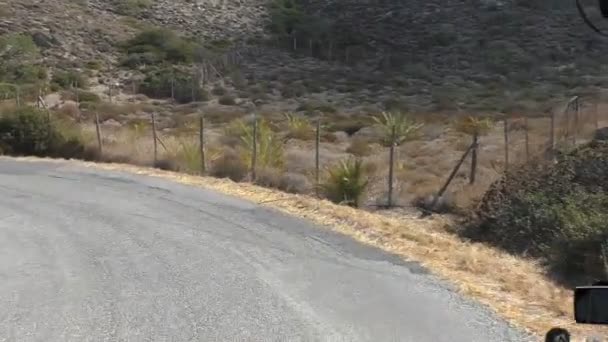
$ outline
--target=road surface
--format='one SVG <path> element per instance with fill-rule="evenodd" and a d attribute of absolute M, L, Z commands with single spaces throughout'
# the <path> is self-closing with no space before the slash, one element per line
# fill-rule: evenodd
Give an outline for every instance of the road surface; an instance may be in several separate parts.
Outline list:
<path fill-rule="evenodd" d="M 239 199 L 150 177 L 95 170 L 70 163 L 21 162 L 0 158 L 0 341 L 411 341 L 422 342 L 523 341 L 524 337 L 478 304 L 462 298 L 420 267 L 327 230 Z"/>

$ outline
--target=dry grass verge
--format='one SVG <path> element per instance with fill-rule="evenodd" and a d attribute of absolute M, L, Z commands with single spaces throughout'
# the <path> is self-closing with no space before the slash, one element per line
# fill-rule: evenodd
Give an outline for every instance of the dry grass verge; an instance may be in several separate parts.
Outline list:
<path fill-rule="evenodd" d="M 202 187 L 253 201 L 308 220 L 316 224 L 326 226 L 352 237 L 364 243 L 379 247 L 408 259 L 419 262 L 435 274 L 455 284 L 462 294 L 471 297 L 488 306 L 511 323 L 536 335 L 541 335 L 554 326 L 564 327 L 572 331 L 575 337 L 589 332 L 589 329 L 574 325 L 573 319 L 571 291 L 557 286 L 546 278 L 541 267 L 530 261 L 515 257 L 482 244 L 464 242 L 444 229 L 450 222 L 440 217 L 425 220 L 394 218 L 338 205 L 306 196 L 283 193 L 250 184 L 236 183 L 223 179 L 208 178 L 121 164 L 100 164 L 85 162 L 73 162 L 79 165 L 107 170 L 124 171 L 136 174 L 158 177 L 194 186 Z M 34 158 L 16 158 L 25 161 L 36 161 L 42 159 Z"/>

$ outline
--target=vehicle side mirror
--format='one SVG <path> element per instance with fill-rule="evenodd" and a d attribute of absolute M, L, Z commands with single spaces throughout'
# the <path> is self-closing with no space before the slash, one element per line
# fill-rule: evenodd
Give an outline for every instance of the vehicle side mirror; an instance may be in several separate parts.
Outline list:
<path fill-rule="evenodd" d="M 604 18 L 608 18 L 608 0 L 599 0 L 599 5 L 602 15 Z"/>
<path fill-rule="evenodd" d="M 577 287 L 574 292 L 574 310 L 576 323 L 585 324 L 604 325 L 608 325 L 608 286 L 602 285 L 604 286 L 587 286 Z"/>

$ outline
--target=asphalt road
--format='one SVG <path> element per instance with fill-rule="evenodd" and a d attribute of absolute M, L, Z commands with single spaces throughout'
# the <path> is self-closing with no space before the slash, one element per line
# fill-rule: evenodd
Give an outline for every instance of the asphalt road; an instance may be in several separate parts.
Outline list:
<path fill-rule="evenodd" d="M 0 341 L 418 341 L 464 341 L 523 341 L 523 336 L 480 306 L 459 296 L 420 267 L 327 230 L 239 199 L 158 179 L 115 172 L 97 171 L 67 163 L 23 163 L 0 158 Z"/>

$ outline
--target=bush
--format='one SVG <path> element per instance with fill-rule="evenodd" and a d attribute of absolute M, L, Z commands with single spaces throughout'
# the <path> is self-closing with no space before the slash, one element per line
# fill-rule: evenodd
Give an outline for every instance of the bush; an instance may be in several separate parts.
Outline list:
<path fill-rule="evenodd" d="M 168 68 L 149 71 L 145 78 L 140 85 L 139 89 L 141 93 L 151 98 L 170 98 L 172 94 L 172 86 L 175 99 L 178 103 L 188 103 L 192 101 L 206 101 L 210 97 L 207 93 L 191 75 L 185 71 Z"/>
<path fill-rule="evenodd" d="M 352 140 L 350 145 L 347 149 L 346 152 L 354 155 L 358 157 L 368 156 L 372 151 L 368 141 L 366 139 L 359 137 L 357 137 Z"/>
<path fill-rule="evenodd" d="M 554 273 L 562 279 L 569 279 L 569 283 L 590 281 L 607 277 L 603 254 L 604 246 L 608 240 L 608 172 L 608 144 L 596 141 L 559 157 L 557 165 L 532 164 L 512 171 L 507 179 L 494 184 L 483 199 L 475 218 L 463 232 L 465 236 L 477 240 L 490 242 L 513 253 L 541 258 Z"/>
<path fill-rule="evenodd" d="M 0 117 L 0 150 L 4 153 L 14 155 L 24 155 L 45 156 L 69 158 L 78 158 L 95 159 L 98 157 L 91 150 L 87 149 L 78 132 L 70 132 L 67 127 L 63 127 L 59 124 L 54 123 L 51 125 L 48 123 L 46 113 L 30 107 L 23 107 L 11 112 L 3 113 Z"/>
<path fill-rule="evenodd" d="M 315 132 L 309 120 L 303 117 L 296 115 L 292 113 L 286 113 L 285 116 L 287 123 L 288 138 L 303 140 L 312 140 L 315 136 Z"/>
<path fill-rule="evenodd" d="M 215 159 L 211 165 L 210 171 L 210 175 L 219 178 L 228 178 L 236 182 L 242 181 L 247 175 L 249 170 L 246 164 L 234 149 L 225 148 L 217 159 Z"/>
<path fill-rule="evenodd" d="M 230 95 L 224 95 L 219 98 L 219 102 L 221 105 L 225 105 L 230 106 L 236 105 L 236 101 L 234 97 Z"/>
<path fill-rule="evenodd" d="M 350 159 L 343 161 L 328 170 L 328 176 L 322 187 L 326 197 L 333 202 L 339 204 L 344 204 L 355 207 L 359 206 L 361 198 L 368 184 L 367 178 L 364 174 L 362 161 L 359 159 Z"/>
<path fill-rule="evenodd" d="M 196 44 L 179 36 L 172 31 L 160 28 L 146 29 L 133 38 L 123 43 L 122 47 L 127 56 L 122 62 L 123 65 L 129 67 L 136 67 L 142 64 L 159 64 L 165 62 L 177 64 L 180 63 L 189 63 L 193 61 L 194 53 L 197 48 Z"/>
<path fill-rule="evenodd" d="M 257 166 L 261 169 L 266 167 L 280 169 L 284 168 L 283 141 L 279 135 L 275 133 L 267 120 L 262 119 L 258 121 L 257 130 Z M 246 124 L 242 119 L 237 119 L 228 124 L 224 129 L 224 136 L 238 138 L 238 147 L 240 147 L 241 158 L 250 168 L 253 148 L 253 124 Z"/>
<path fill-rule="evenodd" d="M 132 16 L 137 15 L 143 11 L 151 6 L 152 4 L 151 0 L 115 0 L 113 2 L 114 10 L 119 14 Z"/>
<path fill-rule="evenodd" d="M 0 141 L 2 146 L 2 150 L 6 153 L 20 155 L 32 155 L 41 156 L 49 153 L 51 147 L 50 145 L 56 134 L 50 129 L 44 113 L 33 108 L 25 107 L 9 113 L 4 113 L 0 118 Z"/>
<path fill-rule="evenodd" d="M 97 103 L 101 102 L 101 98 L 95 93 L 88 91 L 80 90 L 76 91 L 66 90 L 61 93 L 62 100 L 77 101 L 83 103 Z"/>
<path fill-rule="evenodd" d="M 53 74 L 51 81 L 51 83 L 55 85 L 60 88 L 70 88 L 74 86 L 78 88 L 85 89 L 88 87 L 88 79 L 84 74 L 74 70 L 65 71 L 63 70 L 56 70 Z"/>
<path fill-rule="evenodd" d="M 301 174 L 293 173 L 285 173 L 279 169 L 266 167 L 257 170 L 255 184 L 266 187 L 279 189 L 279 190 L 290 193 L 306 193 L 310 191 L 312 187 L 310 182 L 307 177 Z"/>

